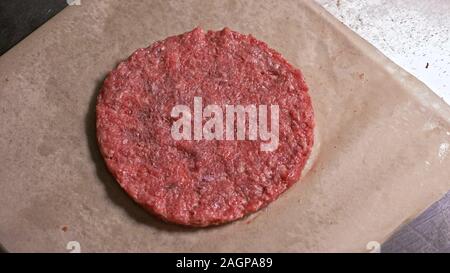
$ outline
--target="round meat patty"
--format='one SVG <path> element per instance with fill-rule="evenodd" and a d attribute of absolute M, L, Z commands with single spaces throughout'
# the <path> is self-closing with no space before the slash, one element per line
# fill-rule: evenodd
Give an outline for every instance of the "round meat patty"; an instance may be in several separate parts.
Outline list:
<path fill-rule="evenodd" d="M 278 53 L 250 35 L 244 35 L 226 28 L 221 31 L 205 31 L 197 28 L 189 32 L 156 42 L 147 48 L 137 50 L 108 75 L 98 96 L 96 109 L 97 119 L 97 136 L 101 152 L 110 171 L 124 190 L 138 203 L 152 213 L 166 221 L 189 226 L 206 226 L 230 222 L 265 207 L 298 180 L 312 149 L 314 118 L 311 100 L 301 72 L 292 66 Z M 201 97 L 202 109 L 209 105 L 215 105 L 223 110 L 223 120 L 229 105 L 254 106 L 267 106 L 268 131 L 275 122 L 269 118 L 275 113 L 270 106 L 276 105 L 279 109 L 278 132 L 278 145 L 272 150 L 261 149 L 262 144 L 269 142 L 260 135 L 255 139 L 250 139 L 248 130 L 244 140 L 226 138 L 223 130 L 224 137 L 210 140 L 194 137 L 194 100 Z M 176 140 L 173 135 L 173 126 L 182 116 L 174 117 L 172 111 L 176 105 L 184 105 L 192 110 L 192 130 L 186 135 L 193 138 Z M 221 117 L 218 113 L 202 116 L 200 126 L 204 125 L 212 117 Z M 237 132 L 238 114 L 232 118 L 236 127 L 232 134 Z M 217 125 L 210 132 L 220 132 Z M 246 123 L 251 124 L 248 112 Z M 264 116 L 258 116 L 260 124 Z"/>

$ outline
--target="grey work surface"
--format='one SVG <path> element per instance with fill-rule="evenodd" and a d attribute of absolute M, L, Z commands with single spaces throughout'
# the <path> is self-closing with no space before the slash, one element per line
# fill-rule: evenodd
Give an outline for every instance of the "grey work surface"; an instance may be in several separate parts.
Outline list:
<path fill-rule="evenodd" d="M 425 83 L 448 103 L 450 103 L 450 44 L 449 38 L 450 34 L 450 1 L 444 0 L 434 0 L 424 1 L 410 0 L 404 1 L 396 0 L 392 1 L 388 0 L 317 0 L 320 4 L 342 22 L 376 47 L 395 62 Z M 450 252 L 450 199 L 450 193 L 434 204 L 418 217 L 397 231 L 382 247 L 382 252 Z"/>

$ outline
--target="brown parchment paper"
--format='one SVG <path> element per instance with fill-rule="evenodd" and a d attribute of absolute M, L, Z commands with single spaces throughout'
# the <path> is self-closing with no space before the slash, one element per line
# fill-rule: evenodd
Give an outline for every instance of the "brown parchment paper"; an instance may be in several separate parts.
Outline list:
<path fill-rule="evenodd" d="M 152 252 L 209 251 L 365 251 L 369 241 L 383 242 L 395 229 L 443 195 L 450 187 L 450 108 L 423 84 L 401 69 L 311 1 L 96 1 L 82 0 L 81 5 L 68 7 L 14 48 L 0 58 L 0 241 L 10 252 L 37 251 L 65 252 L 69 241 L 79 241 L 82 252 L 121 251 L 148 251 Z M 96 145 L 94 111 L 95 97 L 107 72 L 138 48 L 147 46 L 154 41 L 190 30 L 197 26 L 217 30 L 226 26 L 265 41 L 303 71 L 310 88 L 316 115 L 318 136 L 310 171 L 276 202 L 260 212 L 232 224 L 206 229 L 190 229 L 163 223 L 149 215 L 126 196 L 106 170 Z"/>

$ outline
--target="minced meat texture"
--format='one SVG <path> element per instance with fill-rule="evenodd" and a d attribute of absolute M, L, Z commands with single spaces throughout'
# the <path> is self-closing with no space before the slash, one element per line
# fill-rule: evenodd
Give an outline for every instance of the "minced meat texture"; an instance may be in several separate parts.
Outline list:
<path fill-rule="evenodd" d="M 313 110 L 307 87 L 300 71 L 292 66 L 278 53 L 250 35 L 244 35 L 226 28 L 221 31 L 204 31 L 198 27 L 192 31 L 156 42 L 147 48 L 137 50 L 108 75 L 99 94 L 96 108 L 97 118 L 97 136 L 101 152 L 110 171 L 124 190 L 138 203 L 155 215 L 166 221 L 189 226 L 206 226 L 230 222 L 265 207 L 298 180 L 312 149 L 314 121 Z M 174 105 L 186 105 L 193 109 L 194 97 L 201 97 L 203 106 L 215 104 L 223 108 L 227 105 L 279 105 L 279 145 L 275 151 L 260 151 L 261 140 L 175 140 L 171 134 L 172 125 L 177 120 L 170 116 Z"/>

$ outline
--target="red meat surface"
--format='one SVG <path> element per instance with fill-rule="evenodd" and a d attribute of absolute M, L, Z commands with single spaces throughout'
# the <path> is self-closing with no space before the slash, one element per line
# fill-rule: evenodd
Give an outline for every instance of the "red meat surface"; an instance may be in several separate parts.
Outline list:
<path fill-rule="evenodd" d="M 250 35 L 244 35 L 226 28 L 221 31 L 207 31 L 197 28 L 192 31 L 156 42 L 147 48 L 137 50 L 108 75 L 98 96 L 96 110 L 98 143 L 109 170 L 124 190 L 138 203 L 152 213 L 166 221 L 189 226 L 206 226 L 230 222 L 265 207 L 300 179 L 301 173 L 310 154 L 313 144 L 314 115 L 307 86 L 300 71 L 292 66 L 278 53 Z M 201 97 L 204 105 L 218 105 L 223 108 L 227 105 L 279 105 L 279 145 L 275 151 L 260 151 L 261 140 L 175 140 L 171 135 L 171 128 L 176 119 L 170 116 L 174 105 L 188 105 L 192 110 L 194 97 Z"/>

